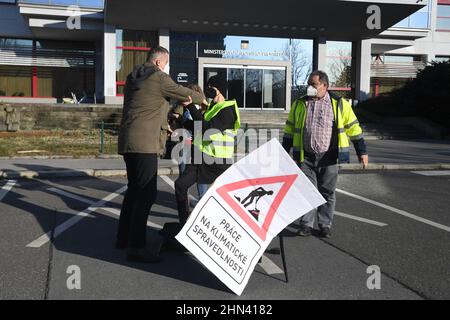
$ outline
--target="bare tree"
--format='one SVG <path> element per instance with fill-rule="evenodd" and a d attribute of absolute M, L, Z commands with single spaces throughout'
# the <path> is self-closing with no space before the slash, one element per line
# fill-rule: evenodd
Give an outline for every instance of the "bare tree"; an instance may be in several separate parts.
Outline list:
<path fill-rule="evenodd" d="M 310 57 L 305 51 L 300 40 L 291 39 L 291 41 L 285 44 L 283 51 L 287 59 L 291 61 L 292 69 L 292 86 L 298 89 L 298 88 L 306 83 L 309 75 L 312 69 L 312 62 L 310 61 Z"/>
<path fill-rule="evenodd" d="M 351 59 L 345 58 L 349 53 L 343 50 L 339 50 L 337 56 L 341 58 L 336 58 L 332 59 L 329 70 L 330 76 L 330 85 L 334 87 L 351 87 Z"/>

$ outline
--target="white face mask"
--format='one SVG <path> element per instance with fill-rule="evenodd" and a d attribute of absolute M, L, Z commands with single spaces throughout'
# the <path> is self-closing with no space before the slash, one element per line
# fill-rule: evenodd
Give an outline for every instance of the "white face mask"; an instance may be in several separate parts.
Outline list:
<path fill-rule="evenodd" d="M 310 97 L 317 97 L 318 91 L 316 88 L 310 85 L 309 85 L 307 89 L 307 96 Z"/>
<path fill-rule="evenodd" d="M 170 75 L 170 71 L 169 64 L 167 64 L 164 68 L 163 72 L 165 72 L 165 73 Z"/>

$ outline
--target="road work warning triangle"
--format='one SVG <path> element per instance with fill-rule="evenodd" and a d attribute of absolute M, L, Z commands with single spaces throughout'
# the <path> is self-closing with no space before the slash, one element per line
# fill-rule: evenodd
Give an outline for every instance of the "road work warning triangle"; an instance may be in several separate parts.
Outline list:
<path fill-rule="evenodd" d="M 299 175 L 294 173 L 293 175 L 275 176 L 243 180 L 218 187 L 217 192 L 223 199 L 262 240 L 266 241 L 267 233 L 281 203 Z M 258 201 L 265 197 L 267 201 L 272 201 L 265 209 L 266 212 L 262 213 L 258 208 Z M 282 184 L 277 193 L 270 187 L 275 184 Z M 236 190 L 247 189 L 243 196 L 237 196 Z M 261 216 L 264 220 L 260 220 Z"/>

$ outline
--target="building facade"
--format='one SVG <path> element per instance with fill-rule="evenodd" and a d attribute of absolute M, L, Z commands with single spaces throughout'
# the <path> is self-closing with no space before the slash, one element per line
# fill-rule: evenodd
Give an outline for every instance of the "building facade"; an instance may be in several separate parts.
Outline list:
<path fill-rule="evenodd" d="M 65 98 L 75 98 L 90 103 L 122 104 L 126 77 L 136 65 L 144 62 L 151 47 L 161 45 L 171 51 L 170 74 L 180 84 L 196 83 L 203 85 L 210 76 L 218 75 L 227 79 L 229 84 L 228 97 L 237 99 L 240 108 L 252 110 L 289 110 L 292 100 L 303 93 L 308 73 L 314 69 L 324 70 L 330 75 L 331 90 L 350 99 L 359 100 L 387 92 L 413 78 L 418 71 L 433 61 L 442 61 L 450 59 L 450 0 L 380 0 L 376 1 L 356 0 L 319 0 L 312 2 L 279 0 L 276 7 L 268 8 L 253 0 L 241 1 L 230 0 L 225 4 L 210 5 L 208 1 L 198 0 L 192 3 L 183 1 L 139 0 L 0 0 L 0 101 L 19 102 L 60 102 Z"/>

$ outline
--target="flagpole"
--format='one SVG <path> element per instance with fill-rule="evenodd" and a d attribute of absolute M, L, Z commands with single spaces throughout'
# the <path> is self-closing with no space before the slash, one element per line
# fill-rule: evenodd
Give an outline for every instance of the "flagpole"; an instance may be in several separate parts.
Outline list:
<path fill-rule="evenodd" d="M 283 266 L 286 282 L 287 284 L 288 282 L 288 277 L 286 261 L 285 255 L 284 244 L 284 240 L 282 235 L 280 234 L 279 236 L 280 248 L 282 260 Z"/>

